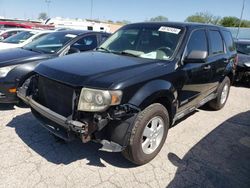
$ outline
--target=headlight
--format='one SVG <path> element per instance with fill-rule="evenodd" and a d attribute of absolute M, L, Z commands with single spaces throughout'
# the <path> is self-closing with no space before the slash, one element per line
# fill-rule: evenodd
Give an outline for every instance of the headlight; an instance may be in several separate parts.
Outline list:
<path fill-rule="evenodd" d="M 116 90 L 112 91 L 104 90 L 100 90 L 85 88 L 84 87 L 81 91 L 80 97 L 78 105 L 78 110 L 80 111 L 84 111 L 93 112 L 102 111 L 106 110 L 109 106 L 117 105 L 120 104 L 122 96 L 122 91 Z"/>
<path fill-rule="evenodd" d="M 0 68 L 0 78 L 2 78 L 6 76 L 15 66 L 16 68 L 16 65 L 12 66 L 9 66 Z"/>
<path fill-rule="evenodd" d="M 247 62 L 243 64 L 246 65 L 244 66 L 250 67 L 250 62 Z"/>

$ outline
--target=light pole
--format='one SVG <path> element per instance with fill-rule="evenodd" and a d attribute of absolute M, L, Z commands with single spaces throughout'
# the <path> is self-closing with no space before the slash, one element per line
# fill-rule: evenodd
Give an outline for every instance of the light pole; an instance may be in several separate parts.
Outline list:
<path fill-rule="evenodd" d="M 45 2 L 47 5 L 47 12 L 49 18 L 50 16 L 50 6 L 51 0 L 45 0 Z"/>
<path fill-rule="evenodd" d="M 243 3 L 241 12 L 240 21 L 237 32 L 236 39 L 238 38 L 239 31 L 242 21 L 243 14 L 244 10 L 245 0 L 243 0 Z"/>
<path fill-rule="evenodd" d="M 91 0 L 91 13 L 90 18 L 92 21 L 93 9 L 93 0 Z"/>

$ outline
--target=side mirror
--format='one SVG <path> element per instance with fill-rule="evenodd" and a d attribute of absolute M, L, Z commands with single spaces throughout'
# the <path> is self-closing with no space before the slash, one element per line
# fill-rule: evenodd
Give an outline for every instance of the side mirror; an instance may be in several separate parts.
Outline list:
<path fill-rule="evenodd" d="M 208 54 L 207 51 L 202 51 L 194 50 L 190 52 L 184 60 L 185 63 L 204 63 L 206 60 Z"/>
<path fill-rule="evenodd" d="M 4 39 L 4 37 L 2 36 L 0 36 L 0 41 L 3 41 Z"/>
<path fill-rule="evenodd" d="M 68 50 L 67 55 L 75 53 L 80 53 L 81 51 L 77 48 L 72 47 Z"/>

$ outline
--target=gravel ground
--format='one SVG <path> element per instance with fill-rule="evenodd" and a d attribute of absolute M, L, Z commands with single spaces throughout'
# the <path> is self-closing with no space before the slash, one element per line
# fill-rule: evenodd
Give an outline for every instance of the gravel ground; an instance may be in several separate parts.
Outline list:
<path fill-rule="evenodd" d="M 207 110 L 205 108 L 199 109 L 194 113 L 179 123 L 169 131 L 167 141 L 159 154 L 153 161 L 146 165 L 137 167 L 123 159 L 122 155 L 118 153 L 109 153 L 98 151 L 99 145 L 94 143 L 82 144 L 78 141 L 66 144 L 57 140 L 50 134 L 40 126 L 27 108 L 0 106 L 0 187 L 105 187 L 109 188 L 116 187 L 151 187 L 155 188 L 160 187 L 241 187 L 250 187 L 250 89 L 242 87 L 232 87 L 229 99 L 225 107 L 221 110 L 216 112 Z"/>

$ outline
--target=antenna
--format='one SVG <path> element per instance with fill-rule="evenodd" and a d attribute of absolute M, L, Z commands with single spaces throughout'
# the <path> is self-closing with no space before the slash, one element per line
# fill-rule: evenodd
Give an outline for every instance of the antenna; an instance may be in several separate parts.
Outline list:
<path fill-rule="evenodd" d="M 242 22 L 242 19 L 244 10 L 245 0 L 243 0 L 243 3 L 241 12 L 240 21 L 237 32 L 236 39 L 238 39 L 239 30 Z"/>

